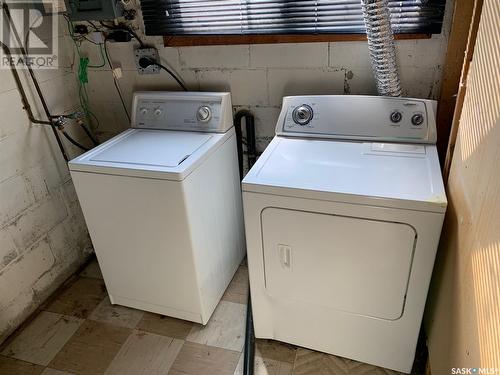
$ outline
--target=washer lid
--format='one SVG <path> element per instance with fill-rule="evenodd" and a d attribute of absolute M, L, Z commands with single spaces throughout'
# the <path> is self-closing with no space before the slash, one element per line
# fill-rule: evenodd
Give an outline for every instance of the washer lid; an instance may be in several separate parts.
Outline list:
<path fill-rule="evenodd" d="M 174 132 L 147 130 L 138 130 L 116 143 L 93 155 L 89 160 L 100 162 L 111 162 L 115 163 L 165 167 L 176 167 L 184 161 L 194 152 L 212 137 L 210 134 L 196 134 L 184 132 Z"/>
<path fill-rule="evenodd" d="M 444 212 L 447 204 L 435 145 L 356 142 L 310 139 L 287 138 L 276 136 L 243 181 L 243 190 L 261 193 L 380 206 L 393 207 L 436 212 Z"/>
<path fill-rule="evenodd" d="M 186 177 L 226 140 L 234 134 L 234 129 L 231 129 L 225 134 L 162 130 L 130 129 L 76 158 L 69 162 L 70 171 L 75 171 L 161 179 L 181 181 Z"/>

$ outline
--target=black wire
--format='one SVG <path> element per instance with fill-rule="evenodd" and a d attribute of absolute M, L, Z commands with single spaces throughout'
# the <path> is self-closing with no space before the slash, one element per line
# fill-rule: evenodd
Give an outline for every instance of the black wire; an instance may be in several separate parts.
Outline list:
<path fill-rule="evenodd" d="M 89 129 L 82 123 L 81 126 L 88 137 L 92 142 L 95 146 L 99 145 L 99 143 L 93 136 Z"/>
<path fill-rule="evenodd" d="M 113 80 L 115 88 L 119 96 L 122 106 L 129 121 L 131 119 L 124 100 L 119 86 L 117 82 L 115 75 L 114 77 L 113 67 L 108 53 L 107 44 L 107 38 L 105 38 L 104 41 L 104 46 L 105 56 L 113 75 Z"/>
<path fill-rule="evenodd" d="M 127 31 L 137 40 L 142 48 L 146 46 L 145 45 L 141 39 L 137 34 L 137 33 L 130 28 L 123 28 Z"/>
<path fill-rule="evenodd" d="M 89 148 L 86 147 L 81 144 L 69 136 L 64 130 L 60 130 L 64 137 L 71 143 L 84 151 L 89 151 Z"/>
<path fill-rule="evenodd" d="M 87 20 L 86 22 L 92 26 L 96 31 L 102 31 L 91 21 Z"/>
<path fill-rule="evenodd" d="M 108 29 L 113 30 L 117 30 L 126 31 L 138 41 L 142 49 L 146 46 L 142 40 L 135 31 L 131 28 L 125 25 L 116 25 L 118 26 L 112 25 L 108 25 L 101 21 L 99 21 L 100 25 Z"/>
<path fill-rule="evenodd" d="M 165 66 L 161 64 L 150 58 L 147 58 L 149 62 L 151 65 L 155 65 L 166 71 L 171 77 L 175 79 L 175 80 L 184 91 L 189 91 L 187 88 L 177 76 L 169 69 Z"/>
<path fill-rule="evenodd" d="M 101 21 L 99 21 L 100 25 L 106 28 L 113 30 L 122 30 L 126 31 L 136 39 L 140 45 L 142 49 L 146 46 L 136 32 L 129 27 L 120 25 L 118 26 L 112 25 L 108 25 Z M 179 85 L 184 91 L 189 91 L 179 78 L 168 68 L 152 59 L 148 59 L 151 65 L 155 65 L 166 71 Z M 106 43 L 106 38 L 104 43 L 106 55 L 107 55 Z M 111 69 L 113 69 L 109 61 L 109 57 L 107 56 L 108 62 L 110 65 Z M 121 98 L 121 93 L 120 96 Z"/>
<path fill-rule="evenodd" d="M 84 39 L 89 42 L 95 45 L 99 45 L 98 46 L 102 44 L 100 43 L 98 43 L 92 40 L 86 36 L 82 35 L 82 39 Z"/>

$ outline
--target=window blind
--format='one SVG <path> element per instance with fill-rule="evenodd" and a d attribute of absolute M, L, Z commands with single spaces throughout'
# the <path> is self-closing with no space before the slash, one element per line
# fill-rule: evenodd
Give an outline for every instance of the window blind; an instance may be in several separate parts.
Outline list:
<path fill-rule="evenodd" d="M 145 28 L 147 35 L 224 35 L 281 34 L 299 34 L 366 33 L 359 0 L 306 0 L 300 1 L 272 0 L 211 0 L 140 0 Z M 445 0 L 400 0 L 389 2 L 394 33 L 440 33 L 443 19 Z"/>

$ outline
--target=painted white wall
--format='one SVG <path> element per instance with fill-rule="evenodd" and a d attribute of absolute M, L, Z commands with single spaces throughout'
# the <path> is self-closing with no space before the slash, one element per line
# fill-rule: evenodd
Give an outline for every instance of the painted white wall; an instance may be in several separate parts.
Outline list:
<path fill-rule="evenodd" d="M 161 37 L 144 39 L 158 48 L 163 63 L 174 69 L 182 78 L 190 90 L 218 90 L 231 91 L 234 109 L 249 108 L 256 116 L 257 145 L 261 152 L 274 134 L 274 129 L 280 109 L 282 97 L 286 95 L 315 94 L 377 94 L 369 60 L 367 42 L 349 42 L 189 47 L 165 48 Z M 428 39 L 396 41 L 403 92 L 403 96 L 438 99 L 454 0 L 448 0 L 443 32 Z M 103 138 L 107 138 L 127 128 L 128 123 L 114 87 L 111 73 L 107 67 L 90 72 L 90 87 L 94 111 L 101 119 L 100 133 Z M 137 46 L 137 42 L 124 43 L 108 43 L 113 65 L 121 67 L 123 75 L 119 80 L 127 105 L 130 106 L 132 93 L 137 90 L 178 90 L 176 83 L 164 72 L 152 75 L 139 75 L 136 70 L 133 51 Z M 83 49 L 93 61 L 100 61 L 97 47 L 86 42 Z M 136 24 L 141 27 L 140 18 Z"/>
<path fill-rule="evenodd" d="M 92 250 L 86 227 L 65 162 L 59 150 L 51 130 L 48 126 L 31 124 L 22 108 L 20 97 L 10 71 L 0 69 L 0 343 L 30 314 L 69 276 L 81 265 Z M 68 36 L 62 35 L 57 36 L 60 48 L 59 59 L 61 69 L 36 72 L 52 113 L 57 114 L 71 112 L 78 107 L 78 94 L 72 59 L 72 43 Z M 23 73 L 23 83 L 28 89 L 33 107 L 38 117 L 45 119 L 40 105 L 36 100 L 27 77 Z M 74 124 L 67 127 L 69 133 L 82 142 L 87 141 Z M 80 152 L 71 145 L 66 149 L 71 156 L 75 156 Z"/>

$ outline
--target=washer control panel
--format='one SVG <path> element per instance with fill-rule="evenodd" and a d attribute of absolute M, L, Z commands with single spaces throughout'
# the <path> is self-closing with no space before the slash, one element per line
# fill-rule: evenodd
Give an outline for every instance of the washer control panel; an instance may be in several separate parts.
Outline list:
<path fill-rule="evenodd" d="M 132 118 L 132 128 L 138 128 L 214 132 L 225 132 L 233 126 L 230 93 L 192 92 L 138 92 L 134 94 Z"/>
<path fill-rule="evenodd" d="M 327 138 L 395 141 L 415 143 L 436 143 L 435 111 L 437 103 L 432 100 L 392 97 L 333 95 L 324 96 L 305 96 L 285 97 L 276 129 L 276 135 Z"/>

